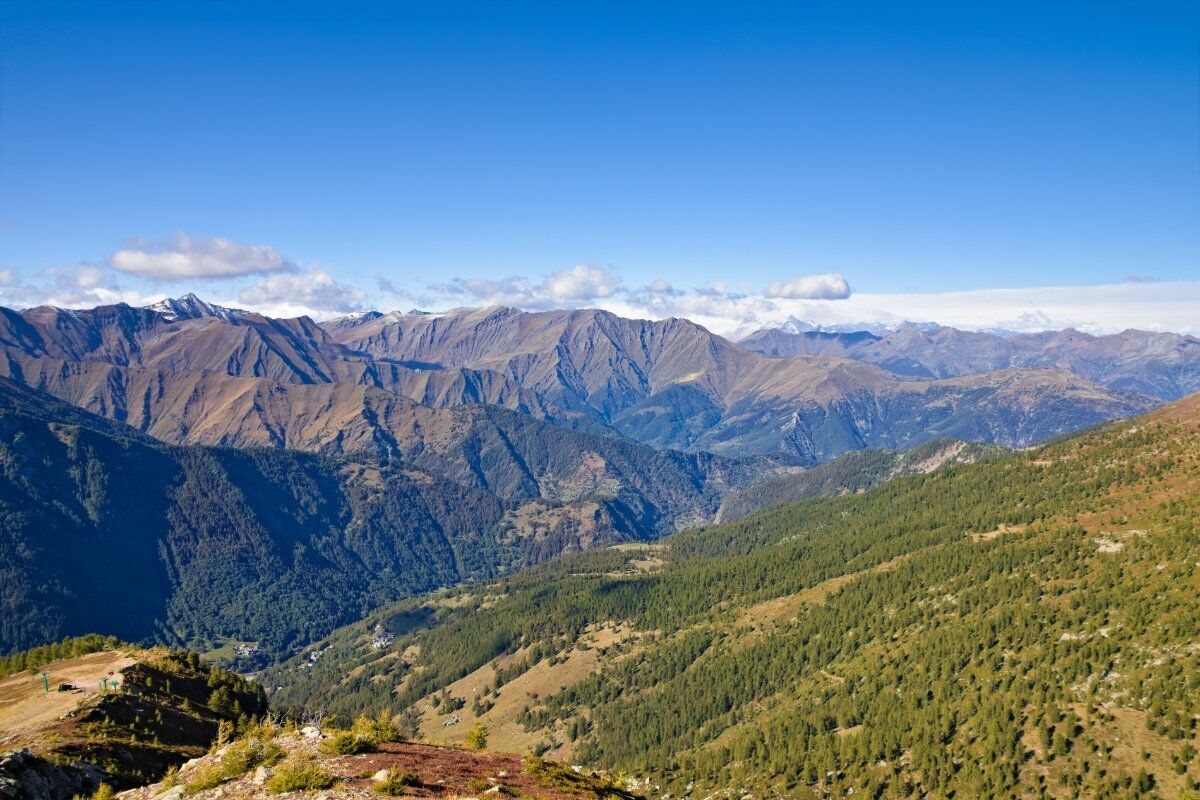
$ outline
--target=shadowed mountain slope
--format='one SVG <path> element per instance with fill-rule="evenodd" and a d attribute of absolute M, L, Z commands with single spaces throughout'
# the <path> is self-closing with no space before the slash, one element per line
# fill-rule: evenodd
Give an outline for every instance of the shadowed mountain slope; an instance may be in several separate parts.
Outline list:
<path fill-rule="evenodd" d="M 272 652 L 313 638 L 387 600 L 519 566 L 591 544 L 656 537 L 687 520 L 708 520 L 717 507 L 724 466 L 711 457 L 657 452 L 636 444 L 566 432 L 556 438 L 525 427 L 546 425 L 501 409 L 471 406 L 446 412 L 420 408 L 427 425 L 404 460 L 367 454 L 346 459 L 270 448 L 231 449 L 164 445 L 137 431 L 78 410 L 3 378 L 0 384 L 0 647 L 3 651 L 80 632 L 104 629 L 131 641 L 157 636 L 173 642 L 204 643 L 228 636 L 261 643 Z M 413 405 L 388 393 L 379 393 L 388 402 Z"/>

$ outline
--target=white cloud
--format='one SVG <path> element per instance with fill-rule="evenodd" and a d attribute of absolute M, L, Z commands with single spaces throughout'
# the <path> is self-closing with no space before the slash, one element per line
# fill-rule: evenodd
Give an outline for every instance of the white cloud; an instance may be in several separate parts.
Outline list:
<path fill-rule="evenodd" d="M 841 274 L 827 273 L 800 277 L 785 281 L 773 281 L 762 294 L 767 298 L 836 300 L 848 298 L 851 294 L 850 286 Z"/>
<path fill-rule="evenodd" d="M 621 282 L 621 278 L 615 274 L 601 268 L 588 265 L 578 265 L 570 270 L 553 273 L 546 278 L 542 286 L 552 299 L 567 301 L 587 300 L 610 297 Z"/>
<path fill-rule="evenodd" d="M 18 272 L 10 268 L 0 268 L 0 287 L 15 287 L 20 285 L 21 281 Z"/>
<path fill-rule="evenodd" d="M 1129 282 L 1107 285 L 1013 288 L 918 294 L 859 294 L 838 303 L 780 304 L 782 312 L 818 322 L 852 321 L 928 321 L 965 329 L 1005 328 L 1017 331 L 1051 330 L 1071 327 L 1094 334 L 1118 332 L 1127 328 L 1200 334 L 1200 281 L 1178 281 L 1170 282 Z"/>
<path fill-rule="evenodd" d="M 382 277 L 377 277 L 376 281 L 379 292 L 403 299 L 410 299 L 412 296 L 408 290 L 396 286 L 393 282 L 386 278 Z"/>
<path fill-rule="evenodd" d="M 360 289 L 340 284 L 328 272 L 314 271 L 308 273 L 277 275 L 262 279 L 238 292 L 238 303 L 269 316 L 288 317 L 306 315 L 319 319 L 362 310 L 366 294 Z"/>
<path fill-rule="evenodd" d="M 958 292 L 890 294 L 852 293 L 843 275 L 815 275 L 773 283 L 761 294 L 732 292 L 721 282 L 697 289 L 680 289 L 661 279 L 633 289 L 623 289 L 618 275 L 592 267 L 579 267 L 535 281 L 516 276 L 502 279 L 456 279 L 447 284 L 427 287 L 434 297 L 426 298 L 430 307 L 497 304 L 529 309 L 599 307 L 627 317 L 658 319 L 681 316 L 734 339 L 759 328 L 777 326 L 792 318 L 819 324 L 929 322 L 970 330 L 1004 328 L 1016 331 L 1031 331 L 1072 327 L 1094 334 L 1113 333 L 1127 328 L 1200 334 L 1200 281 L 1150 282 L 1140 277 L 1116 285 L 987 289 Z"/>
<path fill-rule="evenodd" d="M 43 305 L 50 305 L 65 308 L 86 308 L 123 302 L 133 305 L 142 305 L 164 298 L 161 293 L 146 293 L 120 286 L 111 272 L 95 265 L 82 265 L 73 267 L 57 267 L 41 270 L 37 276 L 43 279 L 40 283 L 22 284 L 16 275 L 0 276 L 12 281 L 0 281 L 0 304 L 21 308 Z"/>
<path fill-rule="evenodd" d="M 436 293 L 463 297 L 480 305 L 502 305 L 533 309 L 544 309 L 594 304 L 598 300 L 612 297 L 618 292 L 621 281 L 620 276 L 606 269 L 589 265 L 578 265 L 571 269 L 549 274 L 537 283 L 523 277 L 513 276 L 497 280 L 456 278 L 447 284 L 430 287 Z"/>
<path fill-rule="evenodd" d="M 138 241 L 133 247 L 117 251 L 109 258 L 109 265 L 116 270 L 156 280 L 230 278 L 256 274 L 296 272 L 298 267 L 269 246 L 231 241 L 225 238 L 198 239 L 179 233 L 154 248 L 144 241 Z"/>

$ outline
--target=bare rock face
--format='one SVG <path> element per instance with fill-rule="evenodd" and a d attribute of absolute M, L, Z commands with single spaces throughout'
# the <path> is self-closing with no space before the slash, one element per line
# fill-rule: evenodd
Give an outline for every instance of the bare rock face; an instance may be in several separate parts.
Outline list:
<path fill-rule="evenodd" d="M 55 764 L 24 749 L 0 753 L 0 800 L 68 800 L 78 794 L 88 795 L 95 791 L 102 781 L 103 775 L 96 767 L 81 762 L 65 766 Z"/>

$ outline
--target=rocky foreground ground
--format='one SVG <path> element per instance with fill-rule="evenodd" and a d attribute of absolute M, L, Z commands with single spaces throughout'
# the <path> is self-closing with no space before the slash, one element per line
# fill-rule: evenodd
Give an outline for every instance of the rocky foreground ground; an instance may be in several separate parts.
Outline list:
<path fill-rule="evenodd" d="M 536 758 L 407 742 L 384 742 L 373 752 L 351 755 L 335 755 L 328 753 L 328 735 L 311 728 L 282 733 L 266 745 L 274 754 L 268 761 L 212 785 L 217 776 L 242 768 L 244 743 L 235 743 L 214 749 L 210 754 L 189 761 L 161 782 L 119 793 L 121 800 L 177 800 L 184 797 L 208 800 L 302 796 L 331 800 L 386 797 L 471 798 L 521 798 L 541 800 L 579 800 L 583 798 L 609 798 L 613 800 L 635 800 L 639 797 L 608 776 Z M 296 773 L 307 775 L 308 786 L 297 787 Z M 291 786 L 280 779 L 291 775 Z M 239 763 L 230 770 L 233 760 Z"/>

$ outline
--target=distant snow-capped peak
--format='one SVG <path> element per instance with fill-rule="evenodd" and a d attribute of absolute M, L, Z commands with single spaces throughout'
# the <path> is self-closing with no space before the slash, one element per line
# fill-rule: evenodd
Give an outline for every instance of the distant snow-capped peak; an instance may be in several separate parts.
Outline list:
<path fill-rule="evenodd" d="M 828 325 L 809 322 L 793 316 L 783 323 L 775 327 L 783 332 L 795 334 L 809 332 L 834 333 L 845 333 L 868 332 L 875 335 L 880 336 L 907 328 L 913 328 L 923 331 L 932 331 L 942 327 L 936 323 L 927 322 L 923 323 L 905 321 L 893 323 L 869 322 L 860 322 L 838 323 Z"/>
<path fill-rule="evenodd" d="M 146 306 L 147 309 L 158 313 L 171 322 L 186 319 L 192 319 L 204 317 L 212 317 L 228 322 L 232 322 L 249 313 L 247 310 L 224 307 L 206 302 L 193 293 L 189 293 L 179 298 L 168 298 Z"/>

